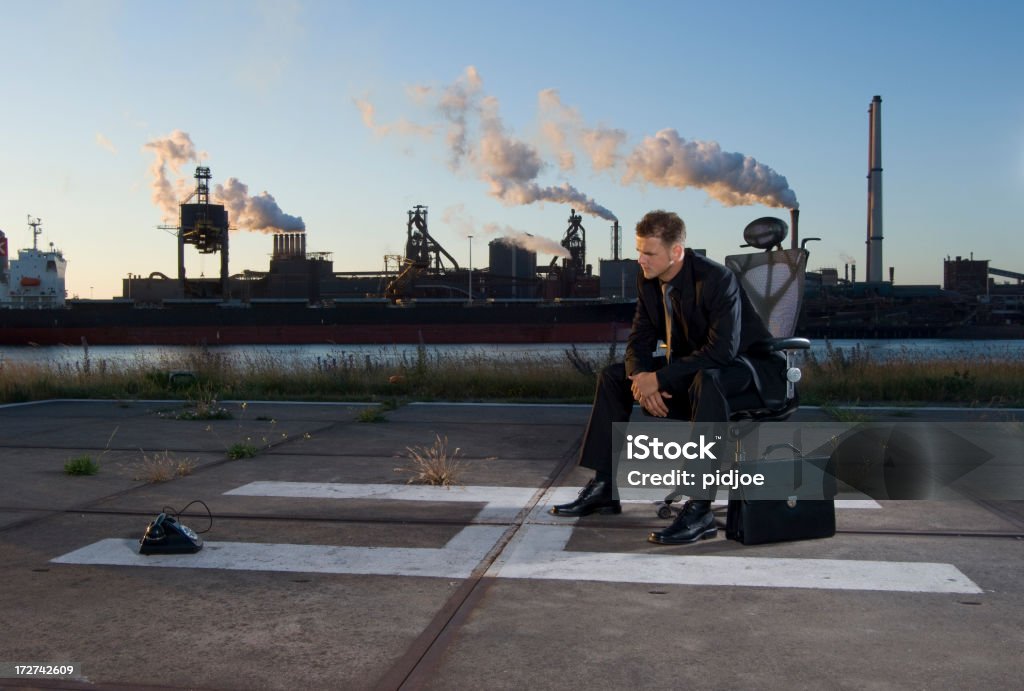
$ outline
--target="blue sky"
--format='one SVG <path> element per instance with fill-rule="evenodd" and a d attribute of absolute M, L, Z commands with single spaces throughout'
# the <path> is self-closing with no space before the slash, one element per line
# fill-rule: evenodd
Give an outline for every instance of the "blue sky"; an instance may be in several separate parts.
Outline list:
<path fill-rule="evenodd" d="M 430 207 L 430 231 L 461 263 L 467 260 L 471 227 L 475 265 L 480 265 L 494 226 L 559 240 L 566 229 L 570 203 L 509 204 L 492 193 L 479 119 L 469 110 L 468 155 L 455 170 L 437 97 L 474 69 L 479 80 L 474 97 L 500 119 L 503 140 L 532 155 L 539 189 L 568 185 L 616 215 L 626 230 L 624 249 L 632 257 L 632 226 L 652 207 L 676 210 L 687 220 L 690 244 L 719 259 L 739 246 L 744 225 L 758 216 L 789 213 L 760 204 L 727 207 L 704 188 L 661 186 L 652 178 L 628 177 L 630 155 L 661 130 L 747 157 L 785 178 L 801 207 L 801 235 L 823 238 L 812 246 L 811 267 L 841 266 L 852 257 L 864 277 L 868 106 L 875 93 L 883 97 L 884 265 L 895 266 L 897 283 L 941 283 L 942 261 L 948 254 L 990 259 L 995 267 L 1024 272 L 1024 251 L 1018 237 L 1024 210 L 1024 61 L 1020 38 L 1024 6 L 1015 2 L 521 2 L 507 5 L 479 2 L 183 2 L 171 4 L 89 1 L 0 2 L 0 133 L 0 224 L 14 249 L 31 244 L 25 216 L 41 216 L 45 233 L 69 258 L 69 293 L 100 298 L 117 294 L 126 274 L 175 273 L 175 245 L 152 198 L 154 152 L 143 145 L 182 130 L 202 153 L 218 184 L 237 177 L 254 194 L 269 192 L 285 214 L 303 217 L 311 250 L 333 252 L 336 270 L 382 269 L 384 255 L 404 250 L 406 211 L 418 203 Z M 559 152 L 544 135 L 551 113 L 539 107 L 539 94 L 551 88 L 575 115 L 576 131 L 620 131 L 615 166 L 596 166 L 575 142 L 575 167 L 561 169 Z M 231 235 L 231 270 L 266 268 L 272 240 L 263 233 L 241 230 Z M 609 256 L 609 221 L 585 214 L 590 262 Z M 217 273 L 218 259 L 188 252 L 189 275 Z M 373 104 L 377 134 L 366 126 L 357 102 Z M 402 132 L 401 123 L 434 128 L 432 137 Z M 190 188 L 194 162 L 179 169 Z M 410 95 L 424 85 L 432 88 L 424 100 Z"/>

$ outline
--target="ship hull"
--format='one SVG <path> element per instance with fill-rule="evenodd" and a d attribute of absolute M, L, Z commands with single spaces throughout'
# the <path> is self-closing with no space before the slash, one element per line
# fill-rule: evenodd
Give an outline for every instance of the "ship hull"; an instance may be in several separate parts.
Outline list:
<path fill-rule="evenodd" d="M 64 309 L 34 310 L 0 310 L 0 345 L 77 345 L 85 342 L 96 345 L 382 344 L 565 343 L 610 343 L 623 341 L 628 334 L 636 304 L 626 302 L 556 303 L 520 303 L 512 301 L 474 304 L 459 303 L 395 305 L 373 302 L 314 307 L 289 302 L 230 307 L 214 303 L 182 304 L 161 308 L 138 308 L 128 303 L 78 303 Z"/>

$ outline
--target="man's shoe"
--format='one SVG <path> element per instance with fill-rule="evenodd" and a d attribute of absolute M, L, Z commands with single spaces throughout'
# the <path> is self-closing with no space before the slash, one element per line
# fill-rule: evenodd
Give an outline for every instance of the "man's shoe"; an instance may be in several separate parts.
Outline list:
<path fill-rule="evenodd" d="M 550 510 L 551 515 L 570 517 L 580 517 L 589 515 L 596 512 L 602 514 L 621 514 L 621 508 L 620 501 L 612 499 L 612 484 L 610 480 L 599 480 L 595 478 L 590 481 L 580 492 L 576 500 L 567 504 L 553 506 Z"/>
<path fill-rule="evenodd" d="M 691 500 L 686 502 L 683 508 L 675 520 L 669 527 L 649 534 L 648 541 L 656 544 L 675 545 L 680 545 L 693 543 L 699 540 L 714 538 L 717 534 L 717 528 L 709 500 Z"/>

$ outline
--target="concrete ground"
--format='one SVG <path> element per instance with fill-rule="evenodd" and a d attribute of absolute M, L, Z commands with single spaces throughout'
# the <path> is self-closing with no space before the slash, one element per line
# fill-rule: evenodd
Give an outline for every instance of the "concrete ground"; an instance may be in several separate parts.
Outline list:
<path fill-rule="evenodd" d="M 1019 688 L 1024 672 L 1024 512 L 1019 501 L 854 501 L 837 507 L 838 535 L 828 539 L 747 547 L 719 536 L 693 546 L 661 547 L 646 542 L 647 532 L 664 526 L 649 503 L 626 503 L 623 515 L 566 520 L 545 513 L 550 504 L 571 500 L 588 475 L 573 467 L 573 450 L 586 423 L 587 406 L 414 404 L 386 413 L 383 423 L 359 422 L 364 405 L 230 403 L 231 420 L 174 420 L 181 403 L 53 401 L 0 408 L 0 688 L 394 689 L 687 687 L 773 689 Z M 178 511 L 197 498 L 210 507 L 212 523 L 197 554 L 139 556 L 138 538 L 163 506 Z M 410 447 L 430 447 L 439 435 L 464 463 L 460 486 L 448 489 L 407 484 Z M 72 664 L 76 673 L 62 678 L 17 675 L 15 666 Z M 966 411 L 889 410 L 897 420 L 961 419 Z M 68 476 L 64 464 L 85 455 L 100 464 L 95 476 Z M 180 520 L 199 532 L 211 522 L 197 503 Z M 230 460 L 226 451 L 239 442 L 259 448 L 254 458 Z M 152 483 L 163 466 L 184 474 Z M 802 419 L 819 419 L 824 413 L 805 407 Z"/>

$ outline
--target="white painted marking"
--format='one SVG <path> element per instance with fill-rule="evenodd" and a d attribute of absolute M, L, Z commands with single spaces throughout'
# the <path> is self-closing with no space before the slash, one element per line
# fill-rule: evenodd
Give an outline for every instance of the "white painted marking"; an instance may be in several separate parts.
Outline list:
<path fill-rule="evenodd" d="M 485 506 L 476 516 L 473 522 L 503 521 L 508 522 L 514 520 L 520 511 L 529 504 L 538 488 L 490 486 L 462 486 L 451 488 L 417 485 L 327 483 L 286 482 L 265 481 L 251 483 L 229 491 L 224 495 L 305 498 L 340 499 L 362 499 L 412 501 L 481 503 Z"/>
<path fill-rule="evenodd" d="M 339 546 L 226 542 L 206 542 L 201 552 L 184 555 L 138 555 L 138 541 L 131 539 L 106 539 L 52 560 L 56 563 L 150 567 L 193 568 L 253 571 L 327 573 L 340 574 L 422 576 L 460 579 L 468 578 L 503 534 L 505 528 L 496 526 L 468 526 L 460 531 L 442 548 L 351 547 Z"/>
<path fill-rule="evenodd" d="M 698 585 L 981 594 L 982 590 L 951 564 L 929 563 L 630 553 L 576 552 L 565 551 L 575 523 L 538 513 L 551 505 L 573 500 L 578 490 L 568 487 L 550 489 L 527 519 L 537 522 L 524 524 L 488 572 L 489 576 L 506 578 Z M 224 542 L 209 542 L 195 555 L 138 555 L 138 542 L 131 539 L 106 539 L 52 560 L 56 563 L 267 571 L 468 578 L 499 540 L 507 527 L 471 525 L 462 529 L 443 548 L 362 547 Z M 426 486 L 325 483 L 254 482 L 226 493 L 230 495 L 345 499 L 350 498 L 408 501 L 457 501 L 484 504 L 477 519 L 512 520 L 534 496 L 536 488 L 475 486 L 453 489 Z M 879 507 L 875 502 L 856 501 L 855 506 Z M 626 503 L 650 504 L 641 500 Z"/>
<path fill-rule="evenodd" d="M 564 551 L 573 528 L 529 525 L 523 527 L 501 557 L 492 566 L 487 575 L 508 578 L 644 583 L 659 584 L 762 587 L 978 594 L 984 592 L 953 565 L 939 563 L 740 557 L 578 552 Z"/>

